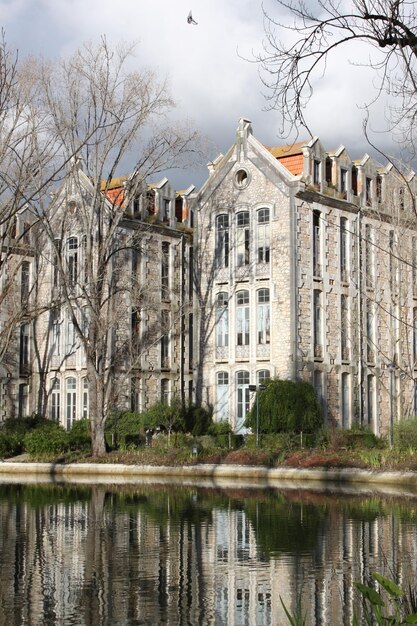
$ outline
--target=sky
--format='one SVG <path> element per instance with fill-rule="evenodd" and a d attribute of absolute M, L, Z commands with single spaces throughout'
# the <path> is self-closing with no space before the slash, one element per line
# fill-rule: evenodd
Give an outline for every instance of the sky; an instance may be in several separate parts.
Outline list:
<path fill-rule="evenodd" d="M 206 163 L 221 153 L 225 153 L 233 142 L 239 118 L 251 119 L 254 135 L 266 145 L 279 145 L 288 142 L 280 137 L 281 117 L 278 111 L 268 110 L 257 64 L 248 60 L 261 51 L 265 33 L 261 0 L 0 0 L 0 22 L 9 45 L 18 49 L 21 57 L 32 54 L 48 57 L 66 57 L 85 42 L 98 43 L 103 34 L 112 45 L 122 41 L 137 42 L 135 62 L 137 68 L 150 67 L 162 78 L 167 77 L 171 92 L 177 104 L 176 118 L 189 121 L 207 140 L 207 159 L 190 170 L 167 174 L 177 189 L 195 184 L 198 189 L 207 177 Z M 364 117 L 363 104 L 372 97 L 375 87 L 368 70 L 350 62 L 363 59 L 367 51 L 357 47 L 336 53 L 326 71 L 325 77 L 317 81 L 314 97 L 306 112 L 312 133 L 319 136 L 325 147 L 330 150 L 345 144 L 353 159 L 371 152 L 363 135 L 362 122 Z M 377 130 L 384 125 L 384 102 L 380 100 L 373 109 L 372 126 Z M 264 8 L 284 22 L 289 19 L 274 0 L 264 0 Z M 189 25 L 186 20 L 190 9 L 198 25 Z M 387 138 L 379 136 L 384 148 Z M 300 132 L 300 139 L 306 138 L 308 134 Z"/>

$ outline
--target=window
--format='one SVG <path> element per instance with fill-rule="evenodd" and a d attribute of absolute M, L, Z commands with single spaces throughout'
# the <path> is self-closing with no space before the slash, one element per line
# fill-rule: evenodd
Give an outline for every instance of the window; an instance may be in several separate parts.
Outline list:
<path fill-rule="evenodd" d="M 56 378 L 52 380 L 51 389 L 51 419 L 55 421 L 59 422 L 60 418 L 60 380 Z"/>
<path fill-rule="evenodd" d="M 217 408 L 216 413 L 217 421 L 223 421 L 228 419 L 229 386 L 229 376 L 228 372 L 219 372 L 217 375 L 216 395 L 217 397 Z"/>
<path fill-rule="evenodd" d="M 169 404 L 170 396 L 170 383 L 169 379 L 163 378 L 165 379 L 161 379 L 161 403 L 165 404 Z"/>
<path fill-rule="evenodd" d="M 221 292 L 217 295 L 216 302 L 216 347 L 228 347 L 228 342 L 229 316 L 228 307 L 229 297 L 226 292 Z"/>
<path fill-rule="evenodd" d="M 73 353 L 75 349 L 75 332 L 74 325 L 72 321 L 73 320 L 68 320 L 67 323 L 66 345 L 66 352 L 67 356 Z"/>
<path fill-rule="evenodd" d="M 53 287 L 56 288 L 59 283 L 59 258 L 61 250 L 61 240 L 55 238 L 52 251 L 52 275 L 53 273 L 52 279 Z"/>
<path fill-rule="evenodd" d="M 324 410 L 324 391 L 323 372 L 318 370 L 314 370 L 313 375 L 313 386 L 315 390 L 316 396 L 321 406 Z"/>
<path fill-rule="evenodd" d="M 249 181 L 248 173 L 245 169 L 240 169 L 236 172 L 235 177 L 235 183 L 238 188 L 242 189 L 246 187 L 248 185 Z"/>
<path fill-rule="evenodd" d="M 188 317 L 188 364 L 189 370 L 192 370 L 193 366 L 193 335 L 194 337 L 193 330 L 193 315 L 191 312 Z"/>
<path fill-rule="evenodd" d="M 167 242 L 162 242 L 161 270 L 161 298 L 164 300 L 169 300 L 170 292 L 169 276 L 170 254 L 170 244 Z"/>
<path fill-rule="evenodd" d="M 266 369 L 262 370 L 259 370 L 257 373 L 257 383 L 258 385 L 263 383 L 271 378 L 270 371 Z"/>
<path fill-rule="evenodd" d="M 194 257 L 193 248 L 194 247 L 190 246 L 189 250 L 188 283 L 188 294 L 190 301 L 193 297 L 194 287 Z"/>
<path fill-rule="evenodd" d="M 321 253 L 321 215 L 320 211 L 315 210 L 313 213 L 313 237 L 312 235 L 313 243 L 313 274 L 317 277 L 321 277 L 322 272 Z"/>
<path fill-rule="evenodd" d="M 18 387 L 18 417 L 22 418 L 28 415 L 28 405 L 29 385 L 25 383 L 21 383 Z"/>
<path fill-rule="evenodd" d="M 161 358 L 161 368 L 166 369 L 170 367 L 170 356 L 169 352 L 170 344 L 169 338 L 170 334 L 170 311 L 163 310 L 161 314 L 161 330 L 162 334 L 160 342 Z"/>
<path fill-rule="evenodd" d="M 78 274 L 78 237 L 70 237 L 67 242 L 67 259 L 68 279 L 69 287 L 74 288 L 77 282 Z"/>
<path fill-rule="evenodd" d="M 365 181 L 365 199 L 367 206 L 370 206 L 372 201 L 372 197 L 371 193 L 372 187 L 372 179 L 366 176 Z"/>
<path fill-rule="evenodd" d="M 168 222 L 170 217 L 170 200 L 164 198 L 163 201 L 163 214 L 162 218 L 164 222 Z"/>
<path fill-rule="evenodd" d="M 20 348 L 19 357 L 20 375 L 25 376 L 29 375 L 29 324 L 22 324 L 20 327 Z"/>
<path fill-rule="evenodd" d="M 412 276 L 413 292 L 413 296 L 417 298 L 417 237 L 413 237 L 412 240 Z"/>
<path fill-rule="evenodd" d="M 244 346 L 249 345 L 249 291 L 237 291 L 236 298 L 236 315 L 237 337 L 237 346 Z"/>
<path fill-rule="evenodd" d="M 368 289 L 372 289 L 374 285 L 374 248 L 373 235 L 371 227 L 368 223 L 365 226 L 365 271 L 366 285 Z"/>
<path fill-rule="evenodd" d="M 333 184 L 332 183 L 332 162 L 330 158 L 331 157 L 327 157 L 325 162 L 326 182 L 329 185 Z"/>
<path fill-rule="evenodd" d="M 368 425 L 371 426 L 375 423 L 375 377 L 372 375 L 367 375 L 367 413 Z"/>
<path fill-rule="evenodd" d="M 382 179 L 380 175 L 378 174 L 376 177 L 376 198 L 378 203 L 380 203 L 382 198 Z"/>
<path fill-rule="evenodd" d="M 314 290 L 313 295 L 313 331 L 314 353 L 314 358 L 323 358 L 323 349 L 322 308 L 322 292 L 319 290 Z"/>
<path fill-rule="evenodd" d="M 341 216 L 340 223 L 340 264 L 341 282 L 348 282 L 349 253 L 348 221 L 347 218 Z"/>
<path fill-rule="evenodd" d="M 60 320 L 59 311 L 53 308 L 50 315 L 51 329 L 51 342 L 52 354 L 56 356 L 60 356 L 61 332 L 61 325 Z"/>
<path fill-rule="evenodd" d="M 368 299 L 366 303 L 366 328 L 367 350 L 367 360 L 369 363 L 373 363 L 375 359 L 374 349 L 375 343 L 375 335 L 374 312 L 374 307 L 372 301 Z"/>
<path fill-rule="evenodd" d="M 257 291 L 257 338 L 258 344 L 270 344 L 270 294 L 269 289 L 264 288 Z"/>
<path fill-rule="evenodd" d="M 26 261 L 23 261 L 21 267 L 21 304 L 25 306 L 28 302 L 29 295 L 30 275 L 30 263 Z"/>
<path fill-rule="evenodd" d="M 270 228 L 269 224 L 270 218 L 270 213 L 269 208 L 263 208 L 258 210 L 257 215 L 257 261 L 260 263 L 269 263 L 270 259 Z"/>
<path fill-rule="evenodd" d="M 249 393 L 249 373 L 245 371 L 238 371 L 236 374 L 237 396 L 236 431 L 238 434 L 244 427 L 244 423 L 246 416 L 249 411 L 250 394 Z"/>
<path fill-rule="evenodd" d="M 341 408 L 342 424 L 342 428 L 346 429 L 350 427 L 350 375 L 347 373 L 342 373 L 341 380 Z"/>
<path fill-rule="evenodd" d="M 350 361 L 349 338 L 349 305 L 348 296 L 342 293 L 341 298 L 341 307 L 340 305 L 341 313 L 341 353 L 342 361 Z"/>
<path fill-rule="evenodd" d="M 353 166 L 352 169 L 352 191 L 355 196 L 359 195 L 358 194 L 358 171 L 356 166 Z"/>
<path fill-rule="evenodd" d="M 218 267 L 225 267 L 225 268 L 229 266 L 229 248 L 230 244 L 229 237 L 229 216 L 225 214 L 222 214 L 216 217 L 216 261 Z"/>
<path fill-rule="evenodd" d="M 397 260 L 395 256 L 395 235 L 393 230 L 389 230 L 389 241 L 388 245 L 389 251 L 389 265 L 390 285 L 391 291 L 394 292 L 396 287 Z"/>
<path fill-rule="evenodd" d="M 342 168 L 341 167 L 340 174 L 340 190 L 344 197 L 345 198 L 346 198 L 347 190 L 347 175 L 348 173 L 346 169 Z"/>
<path fill-rule="evenodd" d="M 316 187 L 320 185 L 320 168 L 321 162 L 318 160 L 314 160 L 313 163 L 313 183 Z"/>
<path fill-rule="evenodd" d="M 250 248 L 249 213 L 248 211 L 242 211 L 237 214 L 237 239 L 236 243 L 237 255 L 237 266 L 249 265 Z"/>
<path fill-rule="evenodd" d="M 68 431 L 71 428 L 76 418 L 76 379 L 73 377 L 71 377 L 66 380 L 66 427 Z"/>
<path fill-rule="evenodd" d="M 399 207 L 401 211 L 404 211 L 405 207 L 404 198 L 404 188 L 402 187 L 400 187 L 399 192 Z"/>
<path fill-rule="evenodd" d="M 82 381 L 82 391 L 83 389 L 82 396 L 82 418 L 86 419 L 87 417 L 88 419 L 89 407 L 89 392 L 88 381 L 87 377 L 84 377 Z"/>

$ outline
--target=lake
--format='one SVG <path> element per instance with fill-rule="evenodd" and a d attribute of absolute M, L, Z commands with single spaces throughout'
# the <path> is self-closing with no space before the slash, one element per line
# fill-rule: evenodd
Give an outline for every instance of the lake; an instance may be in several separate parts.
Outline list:
<path fill-rule="evenodd" d="M 360 613 L 360 602 L 352 581 L 367 582 L 372 572 L 377 571 L 393 578 L 406 588 L 409 583 L 415 588 L 417 579 L 417 493 L 371 488 L 336 490 L 335 486 L 285 484 L 275 489 L 229 483 L 220 485 L 143 483 L 112 485 L 0 482 L 0 625 L 160 625 L 288 625 L 281 600 L 292 611 L 299 602 L 307 612 L 309 625 L 337 626 L 352 623 L 353 612 Z"/>

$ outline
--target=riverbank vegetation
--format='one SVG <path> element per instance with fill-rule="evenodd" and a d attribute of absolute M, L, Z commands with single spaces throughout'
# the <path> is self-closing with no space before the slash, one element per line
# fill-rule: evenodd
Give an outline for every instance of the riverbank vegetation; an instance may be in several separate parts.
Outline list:
<path fill-rule="evenodd" d="M 394 428 L 394 445 L 390 447 L 387 438 L 377 437 L 368 430 L 358 427 L 346 430 L 323 426 L 307 433 L 300 429 L 269 433 L 262 432 L 244 435 L 234 435 L 227 422 L 213 423 L 210 414 L 203 409 L 191 406 L 182 411 L 180 406 L 158 405 L 141 414 L 128 412 L 116 413 L 109 419 L 106 428 L 107 454 L 101 458 L 93 457 L 91 451 L 90 425 L 88 420 L 78 420 L 68 432 L 57 423 L 38 416 L 22 419 L 7 419 L 0 431 L 0 458 L 6 459 L 24 454 L 30 461 L 95 462 L 159 465 L 189 465 L 205 463 L 307 468 L 321 467 L 334 468 L 352 468 L 379 470 L 417 471 L 417 419 L 399 422 Z"/>

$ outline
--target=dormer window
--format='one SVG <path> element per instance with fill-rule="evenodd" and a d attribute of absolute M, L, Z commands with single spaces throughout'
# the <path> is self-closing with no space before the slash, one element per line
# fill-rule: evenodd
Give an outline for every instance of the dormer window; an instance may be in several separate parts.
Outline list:
<path fill-rule="evenodd" d="M 376 178 L 376 198 L 378 203 L 380 203 L 382 198 L 382 179 L 380 175 L 377 175 Z"/>
<path fill-rule="evenodd" d="M 342 168 L 341 167 L 340 176 L 340 190 L 343 195 L 344 198 L 346 198 L 347 190 L 347 175 L 348 173 L 346 169 Z"/>
<path fill-rule="evenodd" d="M 365 182 L 365 200 L 368 207 L 369 205 L 370 207 L 372 198 L 371 191 L 372 179 L 368 177 L 366 177 Z"/>
<path fill-rule="evenodd" d="M 164 222 L 168 222 L 170 217 L 170 200 L 165 198 L 163 200 L 163 204 L 162 211 L 163 211 L 162 215 L 162 219 Z"/>
<path fill-rule="evenodd" d="M 326 182 L 328 185 L 332 184 L 332 162 L 329 156 L 326 159 Z"/>
<path fill-rule="evenodd" d="M 321 163 L 320 161 L 315 159 L 313 162 L 313 183 L 316 187 L 320 185 L 320 167 Z"/>

